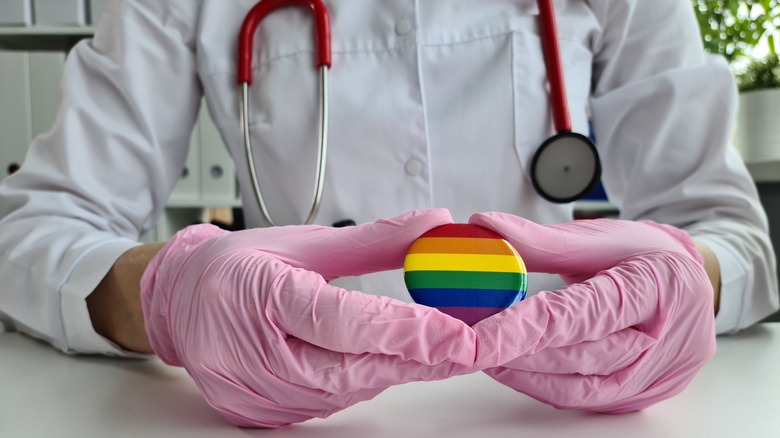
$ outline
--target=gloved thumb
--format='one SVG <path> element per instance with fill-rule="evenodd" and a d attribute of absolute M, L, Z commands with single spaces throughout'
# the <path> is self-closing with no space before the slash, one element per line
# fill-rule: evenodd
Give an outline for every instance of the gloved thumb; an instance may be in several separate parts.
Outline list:
<path fill-rule="evenodd" d="M 592 271 L 592 266 L 583 266 L 593 264 L 593 239 L 566 230 L 560 227 L 539 224 L 515 215 L 495 212 L 473 214 L 470 218 L 469 223 L 487 228 L 499 234 L 513 245 L 523 259 L 529 272 L 540 272 L 565 275 L 577 275 L 585 271 Z"/>
<path fill-rule="evenodd" d="M 651 253 L 660 250 L 677 252 L 698 259 L 692 240 L 685 232 L 676 228 L 647 221 L 631 221 L 606 219 L 577 220 L 555 225 L 541 225 L 517 216 L 492 212 L 473 215 L 468 222 L 493 230 L 501 235 L 512 244 L 523 258 L 529 271 L 559 274 L 570 279 L 582 277 L 587 278 L 604 269 L 609 269 L 628 258 L 641 254 Z"/>
<path fill-rule="evenodd" d="M 406 254 L 412 243 L 421 235 L 427 231 L 438 226 L 454 223 L 447 209 L 414 210 L 394 218 L 340 228 L 314 226 L 296 227 L 281 227 L 263 230 L 260 236 L 262 243 L 258 242 L 259 248 L 292 266 L 319 273 L 327 281 L 346 276 L 354 276 L 401 268 Z"/>

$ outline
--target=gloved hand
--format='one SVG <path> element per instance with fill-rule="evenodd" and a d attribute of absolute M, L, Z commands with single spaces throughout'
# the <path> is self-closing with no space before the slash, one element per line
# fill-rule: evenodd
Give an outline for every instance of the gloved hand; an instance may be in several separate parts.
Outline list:
<path fill-rule="evenodd" d="M 542 292 L 472 326 L 477 333 L 480 353 L 476 366 L 491 367 L 485 371 L 496 380 L 556 408 L 616 413 L 639 410 L 679 393 L 715 352 L 713 291 L 694 243 L 683 230 L 647 221 L 637 222 L 604 219 L 575 221 L 559 225 L 544 226 L 507 214 L 487 213 L 474 215 L 469 222 L 494 230 L 513 244 L 523 258 L 529 271 L 560 274 L 570 285 L 560 290 Z"/>
<path fill-rule="evenodd" d="M 142 300 L 145 323 L 153 350 L 168 364 L 185 367 L 209 402 L 221 414 L 236 425 L 255 427 L 274 427 L 325 416 L 375 396 L 390 386 L 411 381 L 442 379 L 472 366 L 476 353 L 475 333 L 461 321 L 427 307 L 336 288 L 325 282 L 335 278 L 401 267 L 410 243 L 427 230 L 453 221 L 446 210 L 413 212 L 390 220 L 343 228 L 297 226 L 256 229 L 230 233 L 209 225 L 190 226 L 176 234 L 151 262 L 142 279 Z"/>

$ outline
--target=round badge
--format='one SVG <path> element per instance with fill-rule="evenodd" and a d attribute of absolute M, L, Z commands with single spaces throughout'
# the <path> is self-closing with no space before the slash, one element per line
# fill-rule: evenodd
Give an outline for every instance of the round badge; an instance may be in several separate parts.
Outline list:
<path fill-rule="evenodd" d="M 509 307 L 525 298 L 527 287 L 527 272 L 523 260 L 512 245 L 496 233 L 483 227 L 469 224 L 448 224 L 430 230 L 417 239 L 410 248 L 404 263 L 404 279 L 411 296 L 416 303 L 430 306 L 459 319 L 470 325 Z"/>

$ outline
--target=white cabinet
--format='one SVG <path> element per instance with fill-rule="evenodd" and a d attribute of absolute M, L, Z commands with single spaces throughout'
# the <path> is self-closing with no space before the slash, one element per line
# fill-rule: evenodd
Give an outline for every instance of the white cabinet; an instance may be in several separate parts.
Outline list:
<path fill-rule="evenodd" d="M 17 170 L 22 163 L 28 147 L 33 138 L 47 131 L 51 126 L 55 118 L 58 104 L 59 88 L 65 57 L 63 52 L 40 52 L 0 51 L 0 95 L 0 167 L 2 178 Z"/>
<path fill-rule="evenodd" d="M 200 164 L 201 194 L 203 203 L 209 205 L 225 205 L 226 201 L 235 200 L 237 196 L 237 184 L 235 168 L 232 159 L 222 141 L 218 130 L 209 116 L 205 105 L 202 106 L 198 128 L 200 136 Z"/>
<path fill-rule="evenodd" d="M 201 201 L 201 190 L 202 184 L 200 174 L 200 164 L 201 160 L 200 155 L 200 128 L 196 126 L 192 134 L 188 156 L 185 163 L 185 167 L 182 172 L 180 179 L 170 197 L 169 204 L 173 205 L 188 206 L 199 205 Z"/>
<path fill-rule="evenodd" d="M 232 207 L 238 205 L 238 195 L 235 166 L 232 159 L 222 141 L 217 128 L 209 115 L 204 101 L 201 106 L 197 123 L 192 134 L 189 153 L 184 171 L 169 201 L 169 206 L 185 208 L 196 206 L 207 206 Z"/>
<path fill-rule="evenodd" d="M 192 224 L 208 220 L 206 212 L 209 207 L 236 207 L 240 205 L 237 187 L 235 167 L 204 104 L 202 104 L 197 123 L 193 131 L 188 155 L 184 171 L 168 202 L 168 207 L 158 223 L 157 230 L 157 240 L 165 240 L 180 229 Z"/>
<path fill-rule="evenodd" d="M 59 104 L 60 94 L 60 87 L 65 61 L 65 53 L 60 51 L 54 52 L 45 52 L 37 51 L 28 53 L 29 61 L 29 83 L 30 115 L 31 119 L 30 124 L 33 138 L 48 131 L 54 122 Z"/>
<path fill-rule="evenodd" d="M 3 178 L 16 171 L 23 161 L 26 150 L 32 138 L 29 91 L 30 89 L 29 56 L 26 52 L 0 51 L 0 105 L 0 157 L 1 174 Z"/>
<path fill-rule="evenodd" d="M 55 27 L 47 28 L 39 26 L 11 28 L 0 25 L 0 134 L 0 180 L 22 165 L 27 149 L 34 138 L 48 131 L 54 122 L 59 104 L 61 80 L 67 51 L 78 39 L 91 36 L 92 27 Z M 171 194 L 167 207 L 155 230 L 142 237 L 142 241 L 166 240 L 182 227 L 206 220 L 203 213 L 211 207 L 238 207 L 240 203 L 237 188 L 235 167 L 204 104 L 193 131 L 188 157 L 180 180 Z M 41 41 L 52 46 L 55 50 L 41 46 Z M 0 7 L 11 2 L 0 0 Z"/>
<path fill-rule="evenodd" d="M 33 12 L 34 16 L 33 21 L 36 26 L 82 26 L 86 25 L 87 11 L 85 0 L 33 0 Z"/>
<path fill-rule="evenodd" d="M 31 0 L 0 0 L 0 25 L 5 26 L 28 26 L 32 24 L 32 13 Z"/>
<path fill-rule="evenodd" d="M 93 25 L 97 24 L 105 8 L 107 0 L 89 0 L 89 23 Z"/>

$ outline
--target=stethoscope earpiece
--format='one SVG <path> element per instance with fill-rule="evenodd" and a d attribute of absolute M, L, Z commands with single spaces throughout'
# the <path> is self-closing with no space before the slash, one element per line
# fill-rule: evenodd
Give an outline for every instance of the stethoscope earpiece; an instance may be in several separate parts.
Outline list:
<path fill-rule="evenodd" d="M 586 137 L 578 133 L 563 131 L 546 140 L 536 151 L 531 161 L 531 181 L 538 194 L 548 201 L 556 203 L 569 203 L 582 198 L 592 191 L 599 182 L 601 175 L 601 166 L 598 153 L 594 144 Z"/>

